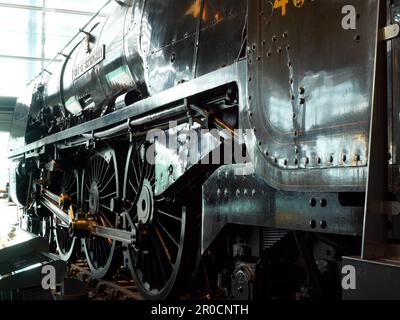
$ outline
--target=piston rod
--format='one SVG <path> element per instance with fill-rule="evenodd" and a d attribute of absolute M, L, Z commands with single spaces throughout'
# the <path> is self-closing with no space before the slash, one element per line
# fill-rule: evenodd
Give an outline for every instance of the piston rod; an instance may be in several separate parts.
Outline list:
<path fill-rule="evenodd" d="M 130 232 L 123 230 L 103 226 L 99 226 L 94 220 L 84 219 L 79 220 L 74 220 L 56 204 L 59 198 L 58 196 L 43 188 L 40 200 L 43 205 L 54 214 L 66 225 L 72 229 L 72 235 L 80 237 L 93 236 L 98 236 L 103 238 L 110 239 L 118 241 L 125 243 L 133 243 L 136 238 L 135 232 Z"/>
<path fill-rule="evenodd" d="M 42 195 L 40 200 L 43 205 L 54 214 L 65 224 L 68 226 L 72 225 L 72 221 L 71 217 L 55 204 L 54 203 L 54 202 L 46 197 L 47 196 Z"/>

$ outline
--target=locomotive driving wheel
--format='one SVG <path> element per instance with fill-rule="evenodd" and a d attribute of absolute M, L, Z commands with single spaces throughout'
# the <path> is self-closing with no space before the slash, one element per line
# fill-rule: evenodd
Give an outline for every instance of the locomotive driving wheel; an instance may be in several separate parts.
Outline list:
<path fill-rule="evenodd" d="M 96 153 L 90 160 L 83 174 L 82 189 L 82 209 L 97 225 L 112 228 L 116 228 L 117 214 L 114 210 L 115 203 L 120 196 L 119 191 L 119 179 L 117 167 L 116 153 L 112 150 L 104 150 L 106 151 Z M 113 272 L 115 265 L 114 260 L 116 252 L 116 241 L 111 239 L 104 238 L 96 236 L 93 236 L 82 240 L 82 246 L 90 269 L 94 277 L 98 278 L 102 278 L 107 276 Z"/>
<path fill-rule="evenodd" d="M 76 237 L 71 237 L 68 225 L 64 224 L 60 219 L 55 216 L 54 219 L 54 236 L 56 243 L 58 252 L 60 256 L 63 261 L 70 261 L 74 256 L 78 248 L 77 247 L 78 242 Z M 74 171 L 64 173 L 62 180 L 61 192 L 63 197 L 68 197 L 68 201 L 72 207 L 72 212 L 77 212 L 79 205 L 80 188 L 79 183 L 79 175 L 78 171 L 74 170 Z"/>
<path fill-rule="evenodd" d="M 124 186 L 124 194 L 125 210 L 123 222 L 125 230 L 136 233 L 136 241 L 125 248 L 124 253 L 125 262 L 130 270 L 138 288 L 144 297 L 148 299 L 165 299 L 170 297 L 175 298 L 180 294 L 184 293 L 183 287 L 188 286 L 187 277 L 191 270 L 187 266 L 189 256 L 192 263 L 195 258 L 194 252 L 188 256 L 188 237 L 189 233 L 187 229 L 189 217 L 186 213 L 186 209 L 173 201 L 154 195 L 155 179 L 155 166 L 148 163 L 145 158 L 145 148 L 142 144 L 139 148 L 131 146 L 128 155 L 125 173 Z"/>

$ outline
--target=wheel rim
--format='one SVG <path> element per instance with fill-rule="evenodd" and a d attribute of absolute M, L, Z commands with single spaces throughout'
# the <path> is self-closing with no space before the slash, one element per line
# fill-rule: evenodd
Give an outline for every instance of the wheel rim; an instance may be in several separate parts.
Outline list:
<path fill-rule="evenodd" d="M 75 254 L 77 250 L 77 241 L 76 237 L 70 237 L 69 226 L 65 225 L 61 220 L 54 216 L 54 225 L 55 239 L 57 247 L 57 250 L 62 260 L 67 261 L 71 260 Z M 73 172 L 68 172 L 63 175 L 61 191 L 63 195 L 68 195 L 70 199 L 73 208 L 73 212 L 77 212 L 79 205 L 79 175 L 77 171 L 71 171 Z"/>
<path fill-rule="evenodd" d="M 186 217 L 186 211 L 181 207 L 163 198 L 154 196 L 155 178 L 155 168 L 145 160 L 144 144 L 137 148 L 131 147 L 128 155 L 124 183 L 124 201 L 126 210 L 123 221 L 124 229 L 128 231 L 136 230 L 136 242 L 127 246 L 124 252 L 126 262 L 141 293 L 148 299 L 165 299 L 178 289 L 177 278 L 180 269 L 185 235 Z"/>
<path fill-rule="evenodd" d="M 117 216 L 112 205 L 115 200 L 119 198 L 119 185 L 116 156 L 114 151 L 107 150 L 103 152 L 95 154 L 90 160 L 88 165 L 83 174 L 82 189 L 82 202 L 83 212 L 90 213 L 97 225 L 114 228 L 116 225 Z M 107 276 L 113 272 L 113 262 L 117 241 L 95 236 L 88 238 L 82 240 L 82 246 L 85 253 L 88 264 L 94 277 L 101 278 Z"/>

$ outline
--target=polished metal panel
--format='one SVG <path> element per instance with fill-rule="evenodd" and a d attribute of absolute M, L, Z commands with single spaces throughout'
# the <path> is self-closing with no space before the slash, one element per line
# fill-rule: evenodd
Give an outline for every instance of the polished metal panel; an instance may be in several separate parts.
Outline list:
<path fill-rule="evenodd" d="M 363 211 L 362 207 L 345 206 L 340 203 L 338 194 L 318 192 L 306 193 L 279 191 L 270 187 L 265 181 L 250 173 L 248 165 L 239 164 L 220 167 L 203 185 L 202 214 L 202 252 L 206 251 L 225 225 L 232 224 L 293 230 L 298 230 L 322 233 L 330 233 L 346 235 L 361 235 L 362 231 Z"/>
<path fill-rule="evenodd" d="M 125 39 L 124 44 L 126 59 L 134 81 L 137 87 L 137 91 L 141 93 L 141 98 L 145 98 L 149 96 L 144 74 L 145 70 L 144 63 L 146 56 L 141 53 L 141 39 L 142 21 L 144 6 L 147 0 L 135 0 L 127 13 L 127 17 L 125 23 Z"/>
<path fill-rule="evenodd" d="M 104 61 L 96 67 L 97 70 L 96 75 L 101 81 L 103 90 L 108 98 L 114 99 L 113 98 L 134 88 L 134 83 L 132 75 L 127 64 L 124 46 L 125 36 L 125 24 L 130 7 L 120 6 L 109 17 L 105 23 L 100 37 L 98 41 L 98 46 L 105 45 L 106 49 L 106 56 Z"/>
<path fill-rule="evenodd" d="M 223 1 L 217 0 L 204 0 L 204 11 L 199 38 L 199 49 L 197 59 L 196 72 L 196 76 L 200 76 L 227 65 L 234 63 L 240 56 L 242 46 L 245 47 L 246 25 L 247 1 L 239 0 L 227 0 Z"/>
<path fill-rule="evenodd" d="M 196 28 L 200 13 L 200 8 L 195 8 L 191 9 L 192 5 L 196 6 L 201 1 L 181 0 L 156 0 L 152 1 L 146 1 L 142 18 L 141 33 L 141 52 L 144 57 L 145 63 L 145 77 L 150 94 L 154 94 L 173 87 L 180 83 L 193 79 L 193 57 L 196 39 Z"/>
<path fill-rule="evenodd" d="M 155 196 L 160 195 L 187 173 L 193 166 L 201 162 L 200 167 L 202 165 L 211 164 L 212 160 L 205 158 L 220 145 L 220 139 L 218 135 L 216 137 L 209 132 L 201 132 L 201 126 L 195 122 L 192 126 L 186 123 L 165 131 L 165 136 L 160 138 L 157 134 L 155 144 L 155 177 L 157 182 L 155 185 Z"/>
<path fill-rule="evenodd" d="M 255 132 L 248 137 L 248 147 L 254 150 L 255 171 L 265 178 L 270 185 L 283 190 L 321 190 L 337 191 L 356 190 L 361 191 L 365 189 L 370 119 L 374 82 L 376 52 L 378 0 L 332 1 L 313 1 L 301 2 L 296 8 L 290 1 L 283 16 L 283 8 L 273 9 L 272 2 L 258 0 L 249 1 L 249 5 L 248 46 L 248 110 L 242 115 L 245 126 L 248 117 L 248 126 Z M 353 4 L 357 13 L 356 30 L 344 30 L 342 26 L 342 7 Z"/>

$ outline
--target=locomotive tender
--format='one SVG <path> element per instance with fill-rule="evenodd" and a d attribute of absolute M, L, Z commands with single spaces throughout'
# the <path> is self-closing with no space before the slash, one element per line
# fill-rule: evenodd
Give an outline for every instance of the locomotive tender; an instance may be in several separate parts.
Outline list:
<path fill-rule="evenodd" d="M 400 188 L 399 161 L 399 30 L 400 2 L 377 0 L 127 0 L 118 2 L 116 10 L 103 22 L 81 31 L 78 45 L 62 52 L 63 62 L 42 72 L 16 106 L 10 142 L 11 174 L 11 191 L 14 201 L 24 207 L 24 225 L 32 232 L 46 236 L 66 262 L 84 255 L 93 274 L 99 278 L 111 276 L 121 265 L 129 269 L 142 295 L 150 300 L 184 296 L 238 299 L 283 298 L 338 298 L 341 294 L 341 260 L 354 264 L 391 256 L 398 240 L 397 196 Z"/>

